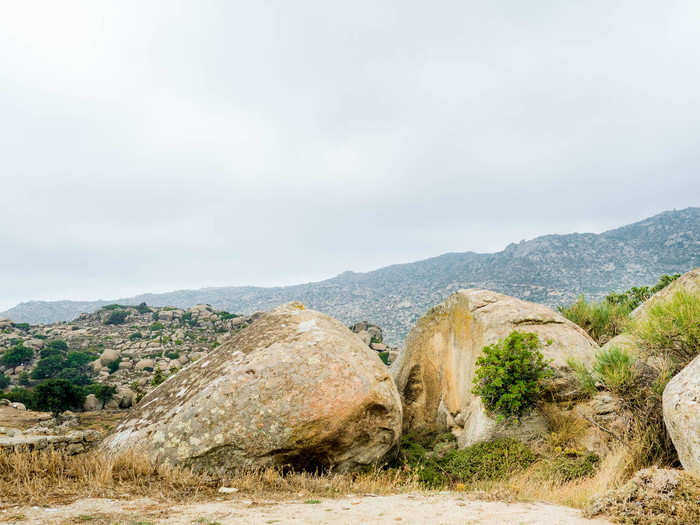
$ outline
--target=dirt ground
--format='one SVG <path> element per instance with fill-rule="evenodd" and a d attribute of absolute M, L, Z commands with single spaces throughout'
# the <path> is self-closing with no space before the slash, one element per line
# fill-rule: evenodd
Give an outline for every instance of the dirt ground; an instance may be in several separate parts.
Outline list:
<path fill-rule="evenodd" d="M 24 430 L 52 417 L 50 413 L 44 412 L 37 412 L 29 410 L 24 411 L 15 409 L 8 406 L 0 406 L 0 427 L 9 427 Z"/>
<path fill-rule="evenodd" d="M 73 524 L 118 524 L 131 525 L 180 524 L 224 525 L 293 524 L 325 524 L 329 525 L 354 524 L 387 524 L 406 523 L 410 524 L 465 525 L 487 524 L 530 525 L 600 525 L 610 523 L 603 520 L 590 520 L 582 518 L 579 511 L 570 508 L 538 503 L 509 503 L 494 501 L 481 501 L 459 493 L 443 492 L 432 494 L 405 494 L 386 496 L 366 495 L 334 499 L 274 502 L 255 501 L 231 496 L 212 502 L 174 506 L 146 499 L 136 500 L 84 499 L 65 506 L 51 507 L 13 507 L 0 511 L 0 523 Z"/>

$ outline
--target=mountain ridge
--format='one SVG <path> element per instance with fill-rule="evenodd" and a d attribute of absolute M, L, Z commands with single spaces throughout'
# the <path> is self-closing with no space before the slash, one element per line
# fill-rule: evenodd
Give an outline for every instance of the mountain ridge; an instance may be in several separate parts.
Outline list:
<path fill-rule="evenodd" d="M 581 294 L 593 299 L 599 299 L 610 291 L 654 283 L 661 274 L 683 272 L 700 265 L 700 207 L 666 211 L 640 221 L 600 233 L 549 234 L 507 245 L 502 251 L 493 253 L 451 252 L 418 261 L 391 265 L 367 272 L 346 271 L 326 280 L 280 287 L 218 287 L 145 294 L 112 300 L 84 301 L 32 301 L 24 302 L 0 314 L 17 322 L 42 323 L 71 320 L 83 312 L 91 312 L 110 303 L 136 304 L 144 301 L 153 306 L 175 306 L 184 308 L 201 303 L 239 313 L 249 314 L 257 310 L 267 310 L 283 302 L 298 300 L 310 307 L 330 314 L 349 324 L 364 319 L 384 327 L 387 341 L 400 344 L 414 321 L 430 307 L 458 289 L 473 287 L 486 288 L 550 306 L 569 303 Z"/>

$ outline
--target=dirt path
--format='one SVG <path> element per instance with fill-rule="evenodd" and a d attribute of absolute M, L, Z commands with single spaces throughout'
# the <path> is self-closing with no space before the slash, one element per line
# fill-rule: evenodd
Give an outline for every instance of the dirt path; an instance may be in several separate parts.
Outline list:
<path fill-rule="evenodd" d="M 583 518 L 577 510 L 565 507 L 536 503 L 510 503 L 476 500 L 458 493 L 437 493 L 433 494 L 405 494 L 386 496 L 363 496 L 309 501 L 259 502 L 239 498 L 195 504 L 170 506 L 150 500 L 123 501 L 103 499 L 80 500 L 68 506 L 43 508 L 31 507 L 7 509 L 0 512 L 0 523 L 16 523 L 67 524 L 71 523 L 140 525 L 171 524 L 234 525 L 290 524 L 364 525 L 405 523 L 409 524 L 466 525 L 487 524 L 528 525 L 600 525 L 610 523 L 603 520 L 588 520 Z"/>

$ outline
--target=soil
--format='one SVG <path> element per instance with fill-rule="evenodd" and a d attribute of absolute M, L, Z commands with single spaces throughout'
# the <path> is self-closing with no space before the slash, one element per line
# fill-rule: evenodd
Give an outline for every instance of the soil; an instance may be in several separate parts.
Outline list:
<path fill-rule="evenodd" d="M 385 496 L 366 495 L 324 500 L 255 501 L 228 495 L 216 501 L 183 505 L 174 505 L 147 499 L 133 500 L 81 499 L 69 505 L 53 507 L 22 507 L 6 508 L 0 511 L 0 523 L 75 524 L 73 523 L 148 525 L 162 524 L 245 525 L 272 524 L 325 524 L 329 525 L 354 524 L 398 524 L 474 525 L 478 524 L 529 525 L 541 524 L 552 525 L 600 525 L 610 523 L 600 519 L 585 519 L 577 509 L 540 503 L 509 503 L 497 501 L 481 501 L 465 494 L 450 492 L 428 494 L 404 494 Z"/>

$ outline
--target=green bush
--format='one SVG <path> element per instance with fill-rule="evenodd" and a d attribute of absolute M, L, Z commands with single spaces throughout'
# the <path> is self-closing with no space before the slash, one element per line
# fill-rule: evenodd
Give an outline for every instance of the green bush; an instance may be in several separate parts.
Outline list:
<path fill-rule="evenodd" d="M 171 359 L 177 359 L 181 356 L 180 355 L 178 352 L 168 352 L 164 355 L 168 358 Z"/>
<path fill-rule="evenodd" d="M 44 345 L 44 349 L 49 350 L 55 350 L 61 352 L 67 352 L 69 347 L 65 340 L 57 339 L 56 340 L 52 340 L 48 342 Z"/>
<path fill-rule="evenodd" d="M 682 368 L 700 353 L 700 297 L 679 289 L 668 301 L 658 301 L 650 307 L 645 318 L 635 326 L 634 332 L 651 354 L 670 357 L 678 369 Z"/>
<path fill-rule="evenodd" d="M 90 384 L 92 380 L 84 370 L 77 368 L 63 368 L 53 377 L 61 379 L 65 379 L 76 385 L 86 385 Z"/>
<path fill-rule="evenodd" d="M 38 384 L 34 390 L 34 401 L 36 409 L 49 411 L 56 415 L 61 412 L 70 409 L 81 408 L 85 398 L 85 394 L 82 388 L 65 379 L 48 379 Z"/>
<path fill-rule="evenodd" d="M 387 351 L 382 351 L 384 352 L 379 352 L 378 354 L 380 358 L 385 365 L 389 366 L 389 352 Z"/>
<path fill-rule="evenodd" d="M 143 337 L 141 333 L 139 332 L 133 332 L 129 337 L 130 340 L 133 341 L 140 339 Z"/>
<path fill-rule="evenodd" d="M 537 457 L 527 446 L 513 439 L 496 439 L 492 441 L 478 443 L 460 450 L 456 450 L 455 439 L 450 433 L 428 433 L 409 432 L 402 437 L 400 445 L 400 461 L 409 466 L 417 475 L 419 480 L 428 487 L 439 488 L 448 483 L 503 479 L 518 471 L 526 468 L 536 461 Z"/>
<path fill-rule="evenodd" d="M 56 354 L 40 359 L 31 374 L 31 379 L 47 379 L 55 377 L 64 368 L 64 361 L 63 356 Z"/>
<path fill-rule="evenodd" d="M 163 383 L 166 379 L 166 378 L 159 366 L 156 368 L 152 378 L 151 383 L 153 386 L 157 386 Z"/>
<path fill-rule="evenodd" d="M 239 317 L 239 315 L 230 313 L 225 311 L 222 311 L 218 313 L 222 321 L 223 320 L 227 320 Z"/>
<path fill-rule="evenodd" d="M 559 307 L 559 311 L 562 315 L 582 328 L 597 342 L 601 344 L 621 333 L 626 329 L 631 309 L 630 305 L 626 303 L 616 303 L 607 300 L 599 303 L 588 303 L 582 295 L 575 303 L 567 307 Z"/>
<path fill-rule="evenodd" d="M 0 391 L 2 391 L 7 388 L 10 384 L 10 379 L 2 373 L 0 373 Z"/>
<path fill-rule="evenodd" d="M 165 329 L 163 323 L 159 322 L 155 322 L 150 325 L 150 330 L 153 331 L 157 331 Z"/>
<path fill-rule="evenodd" d="M 595 378 L 605 385 L 608 390 L 618 394 L 623 394 L 633 386 L 634 378 L 634 372 L 633 368 L 635 359 L 628 351 L 612 346 L 606 350 L 600 350 L 595 356 L 595 360 L 593 366 L 593 373 Z"/>
<path fill-rule="evenodd" d="M 128 310 L 114 310 L 104 322 L 104 325 L 119 325 L 124 323 L 129 314 Z"/>
<path fill-rule="evenodd" d="M 544 462 L 543 467 L 544 473 L 547 479 L 555 479 L 560 482 L 567 482 L 583 478 L 593 476 L 600 461 L 599 455 L 588 453 L 581 454 L 574 452 L 572 453 L 565 453 L 557 456 Z"/>
<path fill-rule="evenodd" d="M 552 375 L 552 371 L 539 349 L 540 344 L 536 334 L 514 331 L 507 337 L 498 343 L 484 347 L 482 356 L 477 359 L 473 393 L 480 396 L 487 410 L 493 414 L 497 420 L 517 420 L 534 407 L 542 391 L 542 381 Z"/>
<path fill-rule="evenodd" d="M 143 314 L 151 312 L 151 310 L 144 301 L 137 306 L 135 308 L 138 313 Z"/>
<path fill-rule="evenodd" d="M 116 387 L 99 383 L 94 383 L 84 387 L 83 390 L 84 395 L 94 394 L 96 397 L 104 403 L 107 403 L 113 396 L 116 392 Z"/>
<path fill-rule="evenodd" d="M 68 368 L 83 368 L 89 363 L 97 359 L 99 356 L 95 354 L 86 352 L 76 351 L 68 352 L 65 358 L 64 366 Z"/>
<path fill-rule="evenodd" d="M 32 349 L 20 345 L 18 345 L 6 351 L 0 360 L 1 364 L 9 368 L 13 368 L 28 363 L 33 359 L 34 353 Z"/>
<path fill-rule="evenodd" d="M 13 402 L 23 403 L 25 407 L 32 410 L 36 408 L 35 401 L 34 392 L 25 388 L 17 387 L 2 395 L 6 398 Z"/>
<path fill-rule="evenodd" d="M 30 386 L 31 382 L 28 373 L 24 370 L 19 376 L 18 380 L 18 384 L 22 386 Z"/>
<path fill-rule="evenodd" d="M 117 304 L 108 304 L 110 305 L 103 306 L 102 309 L 105 310 L 118 310 L 124 308 L 124 306 Z"/>
<path fill-rule="evenodd" d="M 578 382 L 579 386 L 586 398 L 596 394 L 597 390 L 595 379 L 592 374 L 581 361 L 579 361 L 571 357 L 567 358 L 567 366 L 572 369 Z"/>
<path fill-rule="evenodd" d="M 121 359 L 121 357 L 118 357 L 117 359 L 107 364 L 107 367 L 111 375 L 112 374 L 119 370 Z"/>
<path fill-rule="evenodd" d="M 441 462 L 451 480 L 464 482 L 480 480 L 496 480 L 503 479 L 518 471 L 526 468 L 536 461 L 537 457 L 527 446 L 520 442 L 509 438 L 502 438 L 475 444 L 469 447 L 449 453 Z"/>
<path fill-rule="evenodd" d="M 25 332 L 29 330 L 30 326 L 28 323 L 13 323 L 13 326 L 17 329 Z"/>

